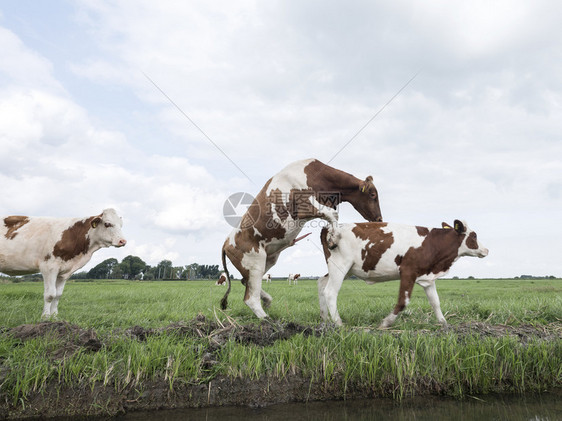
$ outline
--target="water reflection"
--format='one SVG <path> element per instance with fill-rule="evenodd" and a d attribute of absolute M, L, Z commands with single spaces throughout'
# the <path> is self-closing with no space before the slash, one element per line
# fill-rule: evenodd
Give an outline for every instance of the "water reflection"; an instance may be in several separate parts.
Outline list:
<path fill-rule="evenodd" d="M 548 421 L 562 420 L 562 391 L 536 396 L 485 396 L 477 398 L 467 398 L 463 401 L 432 397 L 408 399 L 400 403 L 385 399 L 319 402 L 274 405 L 265 408 L 253 409 L 245 407 L 231 407 L 159 411 L 127 414 L 114 419 L 121 421 L 141 421 L 151 420 L 174 421 L 196 420 L 245 421 L 292 421 L 387 420 L 426 420 L 430 421 L 449 420 L 467 421 L 504 420 Z"/>

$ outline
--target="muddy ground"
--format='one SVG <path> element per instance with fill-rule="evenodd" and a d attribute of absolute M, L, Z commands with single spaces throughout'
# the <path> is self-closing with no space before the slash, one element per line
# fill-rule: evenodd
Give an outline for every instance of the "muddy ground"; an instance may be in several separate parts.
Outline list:
<path fill-rule="evenodd" d="M 256 407 L 285 402 L 342 399 L 341 387 L 331 387 L 323 382 L 315 382 L 297 375 L 289 375 L 283 379 L 276 381 L 219 377 L 205 384 L 189 384 L 176 382 L 172 392 L 166 379 L 143 381 L 143 387 L 140 391 L 134 386 L 126 387 L 120 392 L 113 386 L 87 386 L 71 385 L 46 390 L 29 396 L 24 407 L 13 407 L 0 392 L 0 419 L 59 416 L 64 413 L 78 415 L 120 414 L 129 411 L 194 407 L 237 405 Z M 23 342 L 30 339 L 49 335 L 58 338 L 64 344 L 48 358 L 60 360 L 82 349 L 95 353 L 108 344 L 114 336 L 123 336 L 142 341 L 153 335 L 174 333 L 197 338 L 208 338 L 209 345 L 204 355 L 204 368 L 211 368 L 216 362 L 214 356 L 227 341 L 233 340 L 242 344 L 253 344 L 259 346 L 272 345 L 275 341 L 287 339 L 296 334 L 313 335 L 318 336 L 334 328 L 329 326 L 308 326 L 295 323 L 264 322 L 260 324 L 240 325 L 230 318 L 225 322 L 208 319 L 201 315 L 188 322 L 178 322 L 162 328 L 155 329 L 138 326 L 115 330 L 105 339 L 99 337 L 93 329 L 84 329 L 63 321 L 21 325 L 13 328 L 0 328 L 0 333 L 11 336 Z M 542 340 L 559 340 L 562 335 L 559 323 L 554 327 L 523 325 L 519 326 L 495 325 L 476 322 L 444 327 L 436 331 L 421 332 L 425 334 L 442 335 L 451 331 L 460 337 L 476 334 L 482 336 L 499 337 L 510 335 L 517 337 L 523 344 L 536 337 Z M 372 398 L 372 392 L 351 385 L 345 392 L 346 399 Z M 427 384 L 428 392 L 437 392 L 438 385 Z M 7 373 L 0 369 L 0 386 Z M 378 329 L 366 330 L 375 334 L 381 334 Z M 389 330 L 394 334 L 399 335 L 401 331 Z M 388 384 L 389 392 L 394 385 Z"/>

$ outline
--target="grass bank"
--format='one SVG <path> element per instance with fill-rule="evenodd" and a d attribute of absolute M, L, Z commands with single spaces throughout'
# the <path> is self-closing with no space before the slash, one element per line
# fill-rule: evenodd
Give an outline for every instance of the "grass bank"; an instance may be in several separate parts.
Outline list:
<path fill-rule="evenodd" d="M 438 290 L 449 329 L 438 326 L 421 288 L 415 290 L 410 304 L 389 332 L 375 329 L 393 307 L 397 294 L 397 282 L 369 286 L 360 281 L 346 281 L 339 296 L 339 310 L 346 327 L 339 329 L 320 325 L 316 282 L 303 280 L 295 287 L 279 281 L 264 285 L 275 301 L 268 311 L 273 321 L 259 323 L 242 302 L 243 288 L 235 281 L 228 311 L 220 312 L 217 305 L 225 289 L 210 282 L 69 282 L 59 306 L 61 323 L 40 323 L 42 284 L 0 284 L 4 305 L 0 318 L 0 418 L 56 413 L 62 409 L 68 414 L 109 414 L 132 409 L 237 404 L 258 405 L 296 400 L 334 399 L 385 396 L 397 399 L 420 394 L 434 394 L 460 397 L 493 392 L 523 393 L 547 391 L 562 387 L 562 282 L 558 280 L 438 280 Z"/>

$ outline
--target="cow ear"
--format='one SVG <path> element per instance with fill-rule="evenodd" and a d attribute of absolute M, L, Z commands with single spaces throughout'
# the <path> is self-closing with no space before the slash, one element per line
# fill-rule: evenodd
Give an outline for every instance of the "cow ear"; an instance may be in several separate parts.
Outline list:
<path fill-rule="evenodd" d="M 454 229 L 460 234 L 462 234 L 466 232 L 466 229 L 464 225 L 461 221 L 457 220 L 455 220 L 454 223 Z"/>
<path fill-rule="evenodd" d="M 93 219 L 91 223 L 92 228 L 96 228 L 99 223 L 101 222 L 101 218 L 99 217 L 97 217 Z"/>
<path fill-rule="evenodd" d="M 446 222 L 442 222 L 442 228 L 445 229 L 453 229 L 453 227 L 452 227 L 448 224 Z"/>
<path fill-rule="evenodd" d="M 366 191 L 368 191 L 368 187 L 367 189 L 369 183 L 372 183 L 373 179 L 372 176 L 368 176 L 365 180 L 366 181 L 361 182 L 359 187 L 361 192 L 363 193 Z"/>

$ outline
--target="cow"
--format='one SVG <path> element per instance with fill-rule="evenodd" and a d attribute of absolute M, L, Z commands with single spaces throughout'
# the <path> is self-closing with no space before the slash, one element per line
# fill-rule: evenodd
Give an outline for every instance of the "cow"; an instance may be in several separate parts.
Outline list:
<path fill-rule="evenodd" d="M 215 285 L 220 285 L 225 286 L 226 284 L 227 276 L 225 272 L 222 272 L 219 278 L 216 282 Z"/>
<path fill-rule="evenodd" d="M 276 263 L 281 252 L 301 239 L 297 237 L 306 222 L 316 218 L 321 218 L 328 221 L 330 227 L 328 236 L 330 247 L 334 247 L 338 241 L 334 231 L 338 219 L 337 206 L 342 202 L 349 202 L 367 221 L 382 221 L 378 193 L 373 183 L 373 179 L 370 175 L 364 180 L 359 179 L 350 174 L 331 167 L 315 159 L 307 159 L 292 163 L 268 180 L 241 219 L 239 226 L 232 231 L 225 241 L 222 248 L 222 258 L 223 270 L 228 273 L 226 265 L 227 256 L 242 276 L 242 282 L 245 287 L 244 301 L 259 319 L 267 317 L 260 300 L 268 307 L 271 303 L 272 297 L 261 289 L 263 275 Z M 221 308 L 226 309 L 228 296 L 231 290 L 229 281 L 229 286 L 221 302 Z"/>
<path fill-rule="evenodd" d="M 99 215 L 81 218 L 60 218 L 17 216 L 0 217 L 0 271 L 11 276 L 16 276 L 41 272 L 44 282 L 44 304 L 42 318 L 55 317 L 58 312 L 58 305 L 67 279 L 76 271 L 89 262 L 94 252 L 103 247 L 124 247 L 126 242 L 121 231 L 122 220 L 114 209 L 106 209 Z"/>
<path fill-rule="evenodd" d="M 295 286 L 297 283 L 297 281 L 300 276 L 300 274 L 289 274 L 288 281 L 290 286 L 292 282 Z"/>
<path fill-rule="evenodd" d="M 267 283 L 271 283 L 271 275 L 269 274 L 265 274 L 262 279 L 263 280 L 267 282 Z"/>
<path fill-rule="evenodd" d="M 348 272 L 364 280 L 369 284 L 400 279 L 398 302 L 391 313 L 385 317 L 379 327 L 386 328 L 391 326 L 399 314 L 409 303 L 414 283 L 422 285 L 439 323 L 447 324 L 441 311 L 439 298 L 436 289 L 435 280 L 445 275 L 456 260 L 462 256 L 473 256 L 482 258 L 488 255 L 488 250 L 478 242 L 476 233 L 468 228 L 464 221 L 455 220 L 453 227 L 443 222 L 441 228 L 429 228 L 389 223 L 360 223 L 341 225 L 338 229 L 341 235 L 337 248 L 330 250 L 327 229 L 321 230 L 321 240 L 328 268 L 328 274 L 318 280 L 318 289 L 321 317 L 327 322 L 330 318 L 337 326 L 342 324 L 337 308 L 337 297 L 343 281 Z"/>

